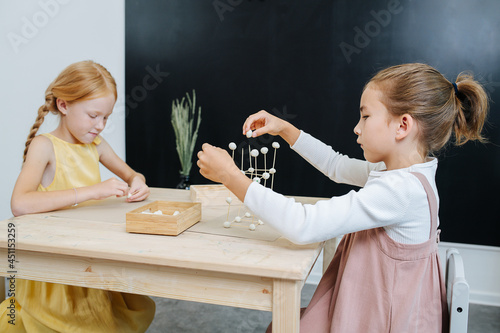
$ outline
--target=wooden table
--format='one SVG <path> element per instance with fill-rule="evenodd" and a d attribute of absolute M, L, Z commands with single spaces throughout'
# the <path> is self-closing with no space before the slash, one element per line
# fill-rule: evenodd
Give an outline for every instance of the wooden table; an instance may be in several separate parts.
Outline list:
<path fill-rule="evenodd" d="M 323 242 L 302 246 L 296 245 L 283 238 L 270 242 L 205 233 L 186 231 L 177 237 L 126 233 L 125 228 L 125 215 L 122 209 L 131 210 L 146 203 L 124 203 L 124 198 L 113 198 L 57 212 L 27 215 L 0 222 L 0 276 L 9 276 L 7 235 L 9 222 L 15 224 L 15 252 L 16 260 L 14 268 L 16 278 L 35 280 L 177 299 L 268 311 L 272 311 L 273 332 L 299 332 L 299 320 L 301 289 L 323 246 Z M 152 188 L 147 202 L 158 200 L 189 201 L 189 191 Z M 89 205 L 94 213 L 89 217 Z M 317 201 L 310 197 L 310 202 Z"/>

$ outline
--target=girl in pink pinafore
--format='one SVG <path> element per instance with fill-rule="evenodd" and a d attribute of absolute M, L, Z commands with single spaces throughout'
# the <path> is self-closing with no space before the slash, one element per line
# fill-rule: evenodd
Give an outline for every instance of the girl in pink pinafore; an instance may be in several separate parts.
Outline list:
<path fill-rule="evenodd" d="M 243 126 L 243 133 L 253 129 L 253 138 L 263 134 L 280 135 L 300 155 L 335 182 L 359 186 L 360 190 L 309 205 L 298 203 L 254 182 L 243 175 L 225 150 L 206 144 L 198 154 L 200 173 L 207 178 L 224 184 L 251 210 L 293 242 L 300 244 L 318 242 L 345 234 L 309 305 L 301 314 L 300 329 L 302 333 L 384 333 L 430 333 L 447 332 L 448 320 L 443 273 L 438 254 L 439 233 L 438 208 L 439 204 L 435 179 L 438 160 L 432 155 L 446 145 L 453 134 L 455 144 L 460 145 L 470 140 L 484 141 L 481 132 L 488 110 L 488 98 L 483 88 L 469 75 L 461 73 L 453 84 L 431 66 L 416 63 L 390 67 L 379 72 L 365 85 L 360 103 L 360 120 L 354 129 L 366 161 L 349 158 L 283 120 L 261 111 L 248 117 Z"/>

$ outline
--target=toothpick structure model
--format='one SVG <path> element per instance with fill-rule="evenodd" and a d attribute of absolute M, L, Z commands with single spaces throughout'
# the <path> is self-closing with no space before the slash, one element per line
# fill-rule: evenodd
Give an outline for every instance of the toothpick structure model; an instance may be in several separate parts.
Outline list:
<path fill-rule="evenodd" d="M 240 169 L 242 173 L 250 177 L 254 181 L 261 184 L 263 179 L 263 185 L 266 186 L 269 179 L 270 183 L 270 188 L 272 191 L 274 184 L 274 177 L 276 173 L 275 165 L 276 163 L 276 154 L 281 145 L 277 142 L 273 142 L 272 146 L 274 150 L 274 155 L 272 163 L 272 167 L 268 169 L 267 162 L 267 155 L 269 151 L 268 147 L 263 147 L 259 150 L 248 147 L 249 161 L 249 169 L 244 169 L 244 157 L 245 153 L 243 147 L 241 151 L 241 164 Z M 225 228 L 230 228 L 234 223 L 249 222 L 248 228 L 253 231 L 255 230 L 258 225 L 265 224 L 259 219 L 257 219 L 248 211 L 241 215 L 241 211 L 246 209 L 242 202 L 238 208 L 238 215 L 230 220 L 230 212 L 232 200 L 232 197 L 227 197 L 226 201 L 228 205 L 228 211 L 226 220 L 223 224 Z M 232 158 L 235 159 L 235 151 L 237 147 L 235 143 L 231 142 L 228 147 L 232 152 Z M 263 157 L 263 168 L 258 169 L 258 157 L 261 153 Z M 246 137 L 249 137 L 248 132 Z"/>

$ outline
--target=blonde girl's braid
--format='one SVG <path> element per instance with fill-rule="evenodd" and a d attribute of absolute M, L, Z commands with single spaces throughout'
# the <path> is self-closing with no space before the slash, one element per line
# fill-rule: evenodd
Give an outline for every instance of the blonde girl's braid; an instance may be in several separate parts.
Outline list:
<path fill-rule="evenodd" d="M 31 128 L 25 144 L 25 149 L 23 155 L 23 162 L 25 162 L 27 153 L 30 145 L 40 127 L 43 123 L 46 115 L 50 112 L 57 114 L 56 99 L 51 91 L 49 86 L 46 92 L 46 100 L 45 104 L 41 106 L 38 110 L 37 118 Z"/>

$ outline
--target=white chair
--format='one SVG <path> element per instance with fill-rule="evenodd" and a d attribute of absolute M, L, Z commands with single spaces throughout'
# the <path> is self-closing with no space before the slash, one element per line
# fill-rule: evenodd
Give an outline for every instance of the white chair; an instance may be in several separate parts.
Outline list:
<path fill-rule="evenodd" d="M 445 278 L 446 284 L 447 301 L 450 318 L 449 327 L 450 325 L 449 333 L 466 333 L 467 331 L 469 306 L 469 286 L 465 278 L 463 262 L 458 250 L 454 248 L 449 248 L 446 253 L 446 274 Z"/>

